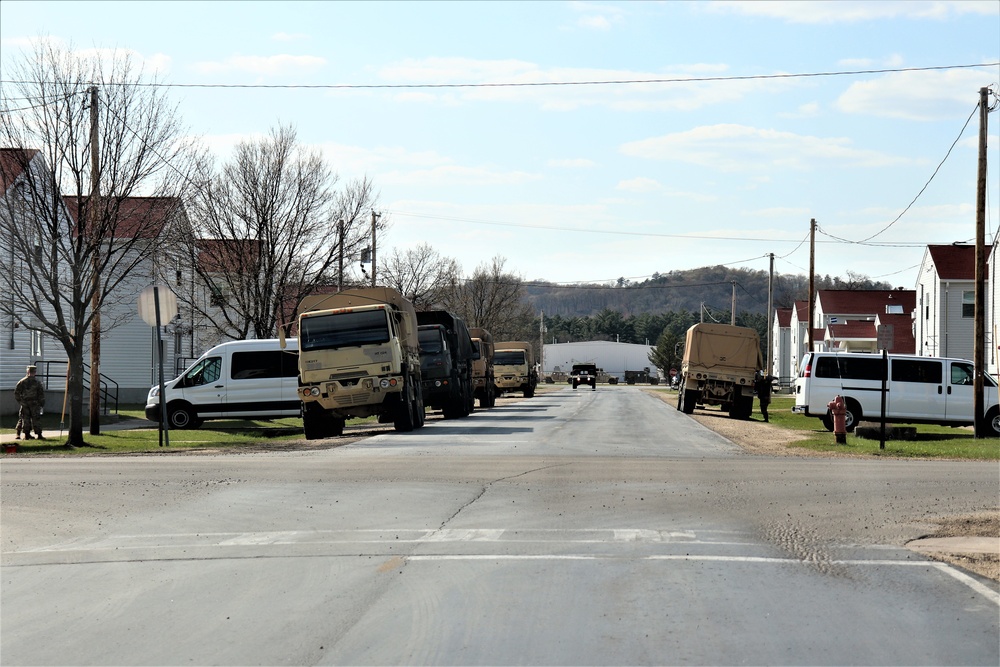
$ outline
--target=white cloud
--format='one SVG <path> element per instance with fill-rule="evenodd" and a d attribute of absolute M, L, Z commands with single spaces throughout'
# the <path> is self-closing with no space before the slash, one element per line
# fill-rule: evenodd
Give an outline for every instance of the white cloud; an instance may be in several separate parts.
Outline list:
<path fill-rule="evenodd" d="M 713 168 L 725 172 L 754 171 L 766 166 L 804 170 L 810 170 L 822 163 L 835 163 L 843 166 L 880 167 L 903 163 L 904 160 L 874 151 L 854 148 L 851 141 L 845 138 L 824 138 L 733 124 L 719 124 L 623 144 L 620 149 L 623 154 L 635 157 L 658 160 L 671 160 Z"/>
<path fill-rule="evenodd" d="M 270 56 L 232 56 L 223 61 L 202 61 L 194 64 L 193 69 L 198 73 L 211 75 L 238 72 L 269 76 L 301 74 L 305 71 L 315 71 L 326 65 L 327 59 L 317 56 L 281 54 Z"/>
<path fill-rule="evenodd" d="M 643 177 L 637 177 L 635 178 L 621 181 L 617 184 L 616 189 L 631 192 L 639 193 L 654 192 L 662 189 L 662 185 L 654 179 Z"/>
<path fill-rule="evenodd" d="M 968 115 L 978 102 L 978 92 L 980 88 L 990 83 L 995 73 L 987 69 L 953 70 L 891 73 L 851 84 L 836 102 L 837 108 L 846 113 L 924 121 L 959 117 Z"/>
<path fill-rule="evenodd" d="M 923 0 L 822 0 L 807 2 L 770 1 L 759 0 L 754 2 L 738 1 L 718 1 L 695 6 L 704 7 L 709 11 L 779 19 L 792 23 L 849 23 L 890 19 L 900 19 L 943 20 L 965 14 L 996 16 L 1000 13 L 1000 4 L 992 0 L 975 1 Z"/>
<path fill-rule="evenodd" d="M 579 168 L 588 168 L 596 166 L 596 164 L 593 160 L 581 158 L 577 158 L 573 159 L 552 159 L 547 162 L 547 165 L 551 167 L 576 169 Z"/>

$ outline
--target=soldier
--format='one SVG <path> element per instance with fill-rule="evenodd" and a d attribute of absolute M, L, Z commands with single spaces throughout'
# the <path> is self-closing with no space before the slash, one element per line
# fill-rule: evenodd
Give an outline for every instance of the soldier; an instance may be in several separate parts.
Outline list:
<path fill-rule="evenodd" d="M 14 397 L 19 406 L 19 419 L 16 426 L 16 438 L 19 439 L 23 430 L 25 440 L 35 439 L 31 436 L 32 429 L 39 440 L 43 439 L 40 417 L 44 401 L 44 389 L 41 383 L 36 377 L 36 366 L 32 365 L 26 368 L 26 376 L 15 385 Z"/>
<path fill-rule="evenodd" d="M 754 385 L 759 401 L 761 413 L 765 422 L 769 421 L 768 407 L 771 401 L 772 383 L 775 378 L 769 374 L 767 374 L 763 371 L 759 371 L 756 378 Z"/>

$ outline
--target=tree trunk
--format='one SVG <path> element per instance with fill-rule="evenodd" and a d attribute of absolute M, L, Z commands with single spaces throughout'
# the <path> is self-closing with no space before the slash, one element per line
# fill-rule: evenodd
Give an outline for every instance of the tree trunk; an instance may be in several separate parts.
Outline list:
<path fill-rule="evenodd" d="M 78 344 L 68 352 L 70 368 L 68 386 L 70 410 L 69 428 L 67 445 L 78 447 L 85 445 L 83 434 L 83 397 L 84 375 L 82 348 Z"/>

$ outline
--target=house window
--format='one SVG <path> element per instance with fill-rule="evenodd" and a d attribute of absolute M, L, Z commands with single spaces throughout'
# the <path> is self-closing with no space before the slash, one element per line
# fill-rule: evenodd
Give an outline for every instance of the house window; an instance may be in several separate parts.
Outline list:
<path fill-rule="evenodd" d="M 973 318 L 975 306 L 974 291 L 963 291 L 962 304 L 962 318 Z"/>

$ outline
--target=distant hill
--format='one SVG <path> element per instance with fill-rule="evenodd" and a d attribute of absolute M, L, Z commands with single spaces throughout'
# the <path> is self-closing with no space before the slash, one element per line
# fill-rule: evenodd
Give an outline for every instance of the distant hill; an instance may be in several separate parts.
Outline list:
<path fill-rule="evenodd" d="M 735 283 L 737 313 L 765 314 L 768 301 L 768 271 L 720 266 L 712 266 L 655 275 L 648 280 L 634 283 L 620 278 L 614 285 L 603 284 L 564 286 L 542 282 L 526 282 L 526 293 L 534 311 L 544 311 L 546 316 L 587 317 L 595 315 L 606 309 L 618 312 L 627 317 L 643 314 L 686 311 L 698 312 L 703 304 L 711 310 L 729 312 Z M 803 275 L 776 274 L 774 278 L 774 307 L 791 307 L 795 301 L 808 299 L 808 277 Z M 847 278 L 823 276 L 816 277 L 816 289 L 892 289 L 891 285 L 848 272 Z"/>

